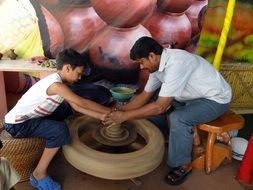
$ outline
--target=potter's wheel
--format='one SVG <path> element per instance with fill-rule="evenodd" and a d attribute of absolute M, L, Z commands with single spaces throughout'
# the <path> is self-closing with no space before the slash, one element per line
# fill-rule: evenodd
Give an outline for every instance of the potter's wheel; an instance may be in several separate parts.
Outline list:
<path fill-rule="evenodd" d="M 112 126 L 108 127 L 102 126 L 99 120 L 86 116 L 82 116 L 75 119 L 71 122 L 69 127 L 72 138 L 72 144 L 63 146 L 63 153 L 68 162 L 81 171 L 99 177 L 107 179 L 128 179 L 137 177 L 148 173 L 156 168 L 162 162 L 164 151 L 164 138 L 160 131 L 150 122 L 146 120 L 139 120 L 126 122 L 121 126 Z"/>

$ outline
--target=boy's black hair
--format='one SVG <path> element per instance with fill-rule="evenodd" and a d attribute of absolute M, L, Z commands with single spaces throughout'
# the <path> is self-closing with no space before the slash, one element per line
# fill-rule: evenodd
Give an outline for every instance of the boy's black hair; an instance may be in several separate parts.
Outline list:
<path fill-rule="evenodd" d="M 145 36 L 138 39 L 133 46 L 130 51 L 130 57 L 133 61 L 134 60 L 142 58 L 147 58 L 151 52 L 152 52 L 157 55 L 161 55 L 163 50 L 163 47 L 156 41 L 153 38 Z"/>
<path fill-rule="evenodd" d="M 83 56 L 79 53 L 73 49 L 69 48 L 67 49 L 65 49 L 58 53 L 57 57 L 56 58 L 56 66 L 57 70 L 61 70 L 64 65 L 69 64 L 70 64 L 72 69 L 76 69 L 75 68 L 80 66 L 84 66 L 84 68 L 90 67 L 89 66 L 89 60 L 87 56 Z"/>

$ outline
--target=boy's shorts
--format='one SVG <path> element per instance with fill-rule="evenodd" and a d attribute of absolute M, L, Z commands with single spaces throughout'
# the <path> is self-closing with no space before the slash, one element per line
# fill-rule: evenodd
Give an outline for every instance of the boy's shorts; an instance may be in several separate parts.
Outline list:
<path fill-rule="evenodd" d="M 69 144 L 71 141 L 69 130 L 66 124 L 61 120 L 72 114 L 72 111 L 70 106 L 65 102 L 62 103 L 55 111 L 53 114 L 47 117 L 36 118 L 28 120 L 22 123 L 16 124 L 7 124 L 6 122 L 5 127 L 6 131 L 10 133 L 14 138 L 18 138 L 39 137 L 44 138 L 46 141 L 46 148 L 53 148 L 60 147 L 66 144 Z"/>

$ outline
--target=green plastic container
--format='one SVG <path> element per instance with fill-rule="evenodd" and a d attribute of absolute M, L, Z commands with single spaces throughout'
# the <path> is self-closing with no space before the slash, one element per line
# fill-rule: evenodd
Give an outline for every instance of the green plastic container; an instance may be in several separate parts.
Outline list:
<path fill-rule="evenodd" d="M 136 90 L 126 87 L 114 87 L 110 89 L 110 91 L 112 95 L 112 96 L 116 101 L 125 102 L 131 99 L 136 91 Z"/>

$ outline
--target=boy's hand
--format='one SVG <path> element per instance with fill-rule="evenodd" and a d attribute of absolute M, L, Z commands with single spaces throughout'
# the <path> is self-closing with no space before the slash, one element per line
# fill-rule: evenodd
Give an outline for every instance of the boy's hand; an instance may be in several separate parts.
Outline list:
<path fill-rule="evenodd" d="M 102 122 L 102 124 L 105 120 L 108 114 L 102 114 L 101 118 L 100 118 Z"/>

